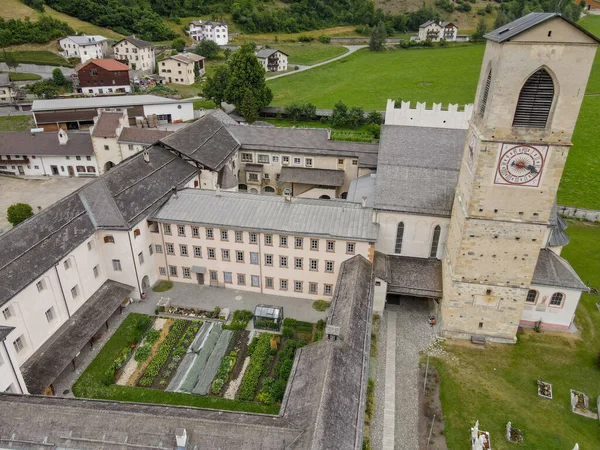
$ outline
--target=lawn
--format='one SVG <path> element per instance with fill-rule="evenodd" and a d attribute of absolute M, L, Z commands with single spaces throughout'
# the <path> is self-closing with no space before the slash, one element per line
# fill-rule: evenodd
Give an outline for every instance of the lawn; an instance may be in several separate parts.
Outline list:
<path fill-rule="evenodd" d="M 582 449 L 598 448 L 600 433 L 598 421 L 573 414 L 570 409 L 570 388 L 583 391 L 590 397 L 591 408 L 596 409 L 596 398 L 600 393 L 600 369 L 595 365 L 600 347 L 600 335 L 595 328 L 600 319 L 600 313 L 596 307 L 597 297 L 584 293 L 576 314 L 576 323 L 582 335 L 526 331 L 515 345 L 487 345 L 483 348 L 464 343 L 448 343 L 444 348 L 458 360 L 449 357 L 434 362 L 441 374 L 441 398 L 446 421 L 446 435 L 449 449 L 460 450 L 469 447 L 469 429 L 478 419 L 482 430 L 490 431 L 494 450 L 518 448 L 537 450 L 572 449 L 577 441 Z M 600 287 L 600 226 L 591 223 L 569 221 L 570 245 L 566 246 L 563 253 L 584 280 L 591 286 Z M 522 445 L 509 444 L 504 437 L 507 421 L 524 431 L 524 441 Z M 536 382 L 539 378 L 552 383 L 554 400 L 538 398 Z"/>
<path fill-rule="evenodd" d="M 368 125 L 360 125 L 357 129 L 345 128 L 332 128 L 332 140 L 353 140 L 365 142 L 371 142 L 373 135 L 369 130 Z M 280 127 L 314 128 L 331 128 L 331 124 L 328 122 L 313 121 L 307 122 L 296 122 L 286 119 L 282 119 L 260 118 L 260 120 L 274 125 Z"/>
<path fill-rule="evenodd" d="M 8 116 L 0 117 L 0 132 L 19 131 L 29 131 L 34 126 L 31 114 L 22 116 Z"/>
<path fill-rule="evenodd" d="M 319 36 L 323 35 L 331 37 L 361 37 L 355 30 L 356 26 L 339 26 L 318 30 L 314 30 L 295 33 L 259 33 L 251 34 L 241 33 L 232 39 L 236 45 L 245 42 L 255 42 L 259 43 L 266 42 L 273 42 L 275 47 L 278 42 L 298 42 L 299 36 L 310 36 L 316 40 Z"/>
<path fill-rule="evenodd" d="M 34 64 L 56 66 L 72 67 L 73 65 L 69 63 L 66 59 L 59 55 L 46 50 L 40 50 L 36 51 L 18 51 L 10 52 L 14 54 L 17 61 L 22 64 Z M 4 62 L 4 54 L 0 52 L 0 62 Z"/>
<path fill-rule="evenodd" d="M 348 105 L 357 105 L 369 109 L 384 110 L 388 98 L 432 103 L 436 102 L 465 104 L 472 102 L 476 90 L 477 80 L 485 45 L 470 45 L 461 47 L 401 50 L 397 49 L 379 53 L 369 51 L 365 49 L 326 65 L 290 76 L 280 78 L 267 82 L 274 94 L 273 105 L 284 105 L 294 101 L 309 101 L 321 108 L 331 108 L 340 98 Z"/>
<path fill-rule="evenodd" d="M 9 74 L 10 81 L 32 81 L 39 80 L 42 78 L 40 75 L 32 73 L 20 72 L 8 72 Z M 5 73 L 7 72 L 2 72 Z"/>
<path fill-rule="evenodd" d="M 327 44 L 313 43 L 307 44 L 272 44 L 271 48 L 277 49 L 289 55 L 288 63 L 292 65 L 298 64 L 301 65 L 312 65 L 323 61 L 328 60 L 343 54 L 348 51 L 346 47 Z"/>
<path fill-rule="evenodd" d="M 247 402 L 216 397 L 185 394 L 138 387 L 111 385 L 106 373 L 120 355 L 123 350 L 133 344 L 137 344 L 149 325 L 147 316 L 131 312 L 77 381 L 73 387 L 73 394 L 78 397 L 146 403 L 178 405 L 205 408 L 272 414 L 277 414 L 279 406 L 267 406 L 252 402 Z"/>

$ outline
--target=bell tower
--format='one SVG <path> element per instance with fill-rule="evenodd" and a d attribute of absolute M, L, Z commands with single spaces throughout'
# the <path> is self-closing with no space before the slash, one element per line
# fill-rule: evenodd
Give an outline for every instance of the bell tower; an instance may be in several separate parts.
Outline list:
<path fill-rule="evenodd" d="M 550 214 L 554 203 L 598 43 L 595 37 L 556 13 L 532 13 L 486 35 L 487 41 L 476 96 L 475 107 L 467 136 L 443 262 L 443 296 L 440 319 L 442 334 L 449 337 L 464 338 L 480 335 L 497 342 L 514 342 L 525 300 L 537 262 L 540 250 L 545 245 Z"/>

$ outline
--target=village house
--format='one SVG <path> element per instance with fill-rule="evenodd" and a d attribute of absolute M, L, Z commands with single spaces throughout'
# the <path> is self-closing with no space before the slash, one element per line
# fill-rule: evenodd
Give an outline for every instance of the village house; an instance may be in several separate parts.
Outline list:
<path fill-rule="evenodd" d="M 288 55 L 280 50 L 263 48 L 256 53 L 257 58 L 263 67 L 265 71 L 270 72 L 277 72 L 286 71 L 288 67 Z"/>
<path fill-rule="evenodd" d="M 92 147 L 91 139 L 88 133 L 76 132 L 71 133 L 61 130 L 57 132 L 0 132 L 0 173 L 19 176 L 68 176 L 73 177 L 98 176 L 98 167 Z"/>
<path fill-rule="evenodd" d="M 115 59 L 127 65 L 131 71 L 140 71 L 146 74 L 151 74 L 155 72 L 155 50 L 153 45 L 134 36 L 128 36 L 118 41 L 112 46 Z"/>
<path fill-rule="evenodd" d="M 424 41 L 428 39 L 434 42 L 438 42 L 442 39 L 449 41 L 456 41 L 458 34 L 458 27 L 451 22 L 447 22 L 435 20 L 429 20 L 419 26 L 418 41 Z"/>
<path fill-rule="evenodd" d="M 228 34 L 228 24 L 224 21 L 219 22 L 207 21 L 190 21 L 188 33 L 192 39 L 197 42 L 204 40 L 210 40 L 220 45 L 227 45 L 229 39 Z"/>
<path fill-rule="evenodd" d="M 82 93 L 92 95 L 97 95 L 121 93 L 131 93 L 131 87 L 128 66 L 118 61 L 110 59 L 90 59 L 76 69 L 79 82 L 79 89 Z"/>
<path fill-rule="evenodd" d="M 62 50 L 58 53 L 67 58 L 80 58 L 80 62 L 84 63 L 92 58 L 99 59 L 105 58 L 108 54 L 109 48 L 108 41 L 105 37 L 98 35 L 82 35 L 78 36 L 69 36 L 59 40 L 59 45 Z"/>
<path fill-rule="evenodd" d="M 204 57 L 191 53 L 187 52 L 170 56 L 158 62 L 158 73 L 164 78 L 166 82 L 185 85 L 192 85 L 197 79 L 205 74 Z"/>
<path fill-rule="evenodd" d="M 11 103 L 15 100 L 16 94 L 14 84 L 10 81 L 10 77 L 8 73 L 0 73 L 0 104 L 7 104 Z"/>

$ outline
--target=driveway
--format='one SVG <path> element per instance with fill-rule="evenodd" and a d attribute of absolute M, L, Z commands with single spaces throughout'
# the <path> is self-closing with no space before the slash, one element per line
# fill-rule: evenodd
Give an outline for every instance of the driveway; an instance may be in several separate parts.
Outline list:
<path fill-rule="evenodd" d="M 429 311 L 427 299 L 402 299 L 400 305 L 387 305 L 383 315 L 378 339 L 377 370 L 375 401 L 376 407 L 371 432 L 372 449 L 377 450 L 419 450 L 419 444 L 419 366 L 420 352 L 435 341 L 435 333 L 428 323 Z"/>

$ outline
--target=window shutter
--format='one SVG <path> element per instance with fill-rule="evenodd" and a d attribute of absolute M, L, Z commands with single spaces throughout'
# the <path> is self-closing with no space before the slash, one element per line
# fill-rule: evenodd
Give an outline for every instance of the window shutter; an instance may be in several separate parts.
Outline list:
<path fill-rule="evenodd" d="M 482 95 L 480 106 L 479 115 L 483 117 L 484 113 L 485 113 L 486 105 L 490 88 L 491 84 L 491 78 L 492 74 L 491 69 L 489 70 L 487 78 Z"/>
<path fill-rule="evenodd" d="M 554 96 L 554 85 L 551 77 L 545 69 L 540 69 L 529 78 L 521 90 L 513 122 L 513 127 L 544 128 L 546 127 Z"/>

